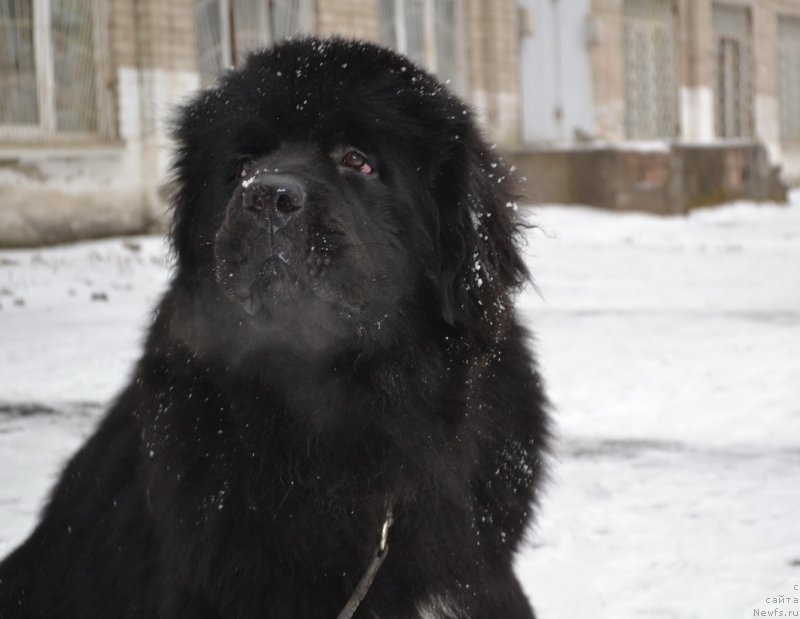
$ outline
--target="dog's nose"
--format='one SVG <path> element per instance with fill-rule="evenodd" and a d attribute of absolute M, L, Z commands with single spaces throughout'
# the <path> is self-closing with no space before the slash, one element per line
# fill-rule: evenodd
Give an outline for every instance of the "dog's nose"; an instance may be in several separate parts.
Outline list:
<path fill-rule="evenodd" d="M 275 174 L 262 174 L 245 181 L 246 187 L 242 197 L 244 209 L 273 221 L 273 225 L 278 224 L 277 227 L 281 227 L 286 224 L 291 217 L 303 208 L 306 198 L 306 193 L 301 183 L 291 176 Z M 273 215 L 277 216 L 278 221 L 274 221 Z"/>

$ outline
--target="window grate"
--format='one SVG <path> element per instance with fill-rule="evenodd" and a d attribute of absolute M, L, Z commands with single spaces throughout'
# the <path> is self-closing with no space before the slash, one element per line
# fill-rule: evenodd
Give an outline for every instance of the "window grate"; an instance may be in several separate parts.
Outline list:
<path fill-rule="evenodd" d="M 51 0 L 51 29 L 53 44 L 56 126 L 58 131 L 91 132 L 96 131 L 98 126 L 94 39 L 91 3 L 81 0 Z"/>
<path fill-rule="evenodd" d="M 672 0 L 624 0 L 623 37 L 625 75 L 625 121 L 626 137 L 630 139 L 663 139 L 675 137 L 678 131 L 677 120 L 677 78 L 676 11 Z"/>
<path fill-rule="evenodd" d="M 3 94 L 0 98 L 0 125 L 38 125 L 37 82 L 34 45 L 33 38 L 33 12 L 32 1 L 8 0 L 0 0 L 0 90 Z"/>
<path fill-rule="evenodd" d="M 800 145 L 800 16 L 779 16 L 778 28 L 779 92 L 781 139 L 784 144 Z"/>

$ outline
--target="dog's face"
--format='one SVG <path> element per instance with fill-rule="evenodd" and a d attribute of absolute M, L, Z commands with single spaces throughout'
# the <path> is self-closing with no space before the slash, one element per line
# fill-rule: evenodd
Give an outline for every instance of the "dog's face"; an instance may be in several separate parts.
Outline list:
<path fill-rule="evenodd" d="M 326 338 L 346 335 L 355 326 L 371 322 L 382 323 L 411 298 L 425 266 L 424 255 L 430 254 L 434 243 L 419 220 L 421 211 L 414 207 L 419 197 L 407 193 L 407 188 L 394 186 L 393 179 L 406 178 L 414 172 L 402 158 L 394 158 L 386 145 L 361 139 L 357 146 L 352 137 L 328 141 L 323 136 L 305 140 L 283 141 L 275 147 L 253 155 L 243 155 L 236 170 L 236 180 L 214 240 L 214 268 L 217 282 L 228 298 L 274 336 L 308 334 L 309 343 L 324 344 Z"/>
<path fill-rule="evenodd" d="M 231 321 L 247 325 L 254 343 L 265 333 L 273 346 L 278 341 L 304 350 L 349 346 L 401 337 L 400 325 L 425 323 L 450 328 L 481 329 L 474 321 L 492 321 L 506 304 L 507 288 L 517 284 L 524 271 L 513 244 L 505 168 L 478 135 L 467 108 L 429 75 L 394 53 L 367 44 L 309 39 L 291 42 L 251 57 L 245 68 L 226 77 L 218 88 L 206 92 L 185 109 L 176 133 L 180 146 L 176 167 L 179 192 L 176 205 L 174 239 L 179 259 L 179 275 L 218 308 L 223 305 Z"/>

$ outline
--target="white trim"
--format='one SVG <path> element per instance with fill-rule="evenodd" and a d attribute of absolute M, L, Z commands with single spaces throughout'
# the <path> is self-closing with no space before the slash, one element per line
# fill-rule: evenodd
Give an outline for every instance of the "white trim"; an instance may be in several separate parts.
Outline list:
<path fill-rule="evenodd" d="M 221 59 L 220 57 L 221 69 L 224 71 L 230 70 L 233 66 L 233 56 L 231 42 L 231 6 L 229 0 L 219 0 L 220 22 L 220 47 Z"/>
<path fill-rule="evenodd" d="M 468 73 L 467 69 L 468 65 L 468 56 L 466 36 L 466 30 L 465 3 L 461 1 L 455 3 L 456 10 L 455 21 L 456 36 L 457 42 L 456 46 L 457 64 L 457 82 L 452 84 L 453 89 L 458 93 L 463 94 L 467 93 L 470 85 Z"/>
<path fill-rule="evenodd" d="M 405 17 L 405 0 L 394 0 L 395 12 L 395 34 L 397 49 L 397 51 L 407 55 L 408 44 L 407 39 L 407 33 Z"/>
<path fill-rule="evenodd" d="M 438 45 L 437 47 L 435 28 L 435 17 L 434 0 L 424 0 L 424 57 L 427 65 L 434 74 L 438 70 L 437 57 Z"/>
<path fill-rule="evenodd" d="M 33 38 L 37 89 L 38 111 L 38 128 L 41 132 L 46 134 L 55 132 L 56 126 L 54 105 L 55 93 L 54 81 L 50 3 L 46 0 L 34 0 L 33 7 Z"/>
<path fill-rule="evenodd" d="M 714 126 L 714 92 L 710 86 L 680 86 L 681 139 L 690 141 L 708 143 L 716 140 Z"/>

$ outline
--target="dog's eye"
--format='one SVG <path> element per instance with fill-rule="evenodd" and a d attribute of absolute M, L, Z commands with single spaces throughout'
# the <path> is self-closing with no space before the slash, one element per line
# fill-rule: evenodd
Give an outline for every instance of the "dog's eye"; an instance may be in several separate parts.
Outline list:
<path fill-rule="evenodd" d="M 252 159 L 248 157 L 243 157 L 239 160 L 238 167 L 238 171 L 237 176 L 242 179 L 246 178 L 250 173 L 253 167 L 254 163 Z"/>
<path fill-rule="evenodd" d="M 352 169 L 358 170 L 360 172 L 366 174 L 372 173 L 372 167 L 368 162 L 365 156 L 357 150 L 350 150 L 342 157 L 341 164 Z"/>

